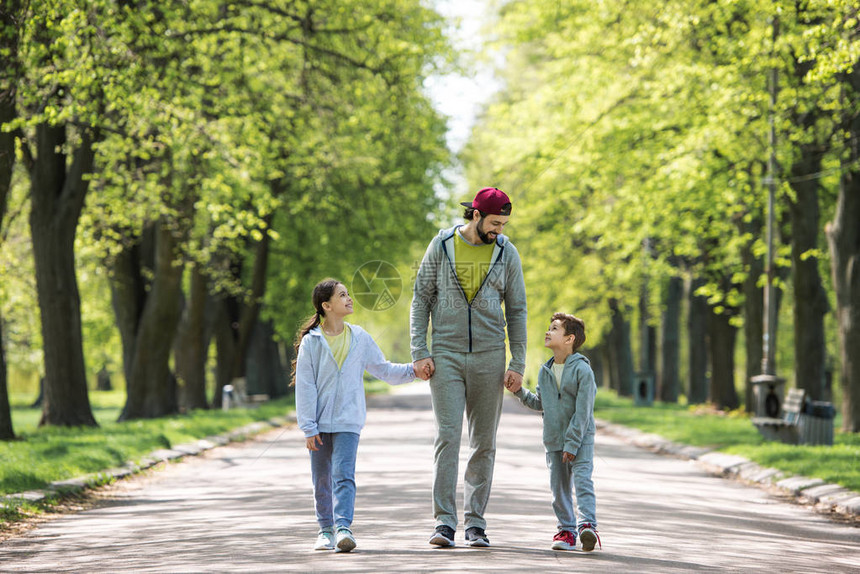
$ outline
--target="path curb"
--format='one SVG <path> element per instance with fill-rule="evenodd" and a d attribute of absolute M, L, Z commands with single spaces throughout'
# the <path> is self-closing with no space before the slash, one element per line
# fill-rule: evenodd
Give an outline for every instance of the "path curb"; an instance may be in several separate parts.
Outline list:
<path fill-rule="evenodd" d="M 827 514 L 834 514 L 853 520 L 860 518 L 860 494 L 837 485 L 826 483 L 821 479 L 789 475 L 777 469 L 763 467 L 741 456 L 727 454 L 701 447 L 694 447 L 674 442 L 654 434 L 647 433 L 628 427 L 596 419 L 598 429 L 641 448 L 697 462 L 712 474 L 753 484 L 765 489 L 775 489 L 782 494 L 794 498 L 796 503 L 813 505 L 815 510 Z"/>

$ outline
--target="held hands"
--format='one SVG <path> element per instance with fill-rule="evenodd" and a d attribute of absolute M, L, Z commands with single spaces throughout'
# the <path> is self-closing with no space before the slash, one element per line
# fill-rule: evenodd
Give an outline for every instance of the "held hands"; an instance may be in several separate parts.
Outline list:
<path fill-rule="evenodd" d="M 566 451 L 563 452 L 563 456 L 562 458 L 564 463 L 568 463 L 576 461 L 575 460 L 576 455 L 573 454 Z"/>
<path fill-rule="evenodd" d="M 417 377 L 425 381 L 430 379 L 435 372 L 435 364 L 432 358 L 428 357 L 414 362 L 413 367 L 416 377 Z"/>
<path fill-rule="evenodd" d="M 522 387 L 522 383 L 523 377 L 521 374 L 511 370 L 509 370 L 505 373 L 504 380 L 504 385 L 510 392 L 515 393 Z"/>
<path fill-rule="evenodd" d="M 323 445 L 322 440 L 319 434 L 310 437 L 306 437 L 306 449 L 313 451 L 318 451 L 319 449 L 318 445 Z"/>

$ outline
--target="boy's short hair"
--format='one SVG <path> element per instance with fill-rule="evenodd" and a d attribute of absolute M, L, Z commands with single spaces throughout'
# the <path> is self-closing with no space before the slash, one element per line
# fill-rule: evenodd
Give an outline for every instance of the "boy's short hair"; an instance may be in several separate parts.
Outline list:
<path fill-rule="evenodd" d="M 571 314 L 558 312 L 553 314 L 551 321 L 559 320 L 562 324 L 564 328 L 565 335 L 574 335 L 575 339 L 572 351 L 576 352 L 579 347 L 586 341 L 585 328 L 585 324 L 583 320 L 578 318 Z"/>

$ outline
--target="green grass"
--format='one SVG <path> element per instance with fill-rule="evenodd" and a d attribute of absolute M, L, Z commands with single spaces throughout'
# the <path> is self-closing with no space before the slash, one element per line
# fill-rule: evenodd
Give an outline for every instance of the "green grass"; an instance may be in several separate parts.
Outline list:
<path fill-rule="evenodd" d="M 37 427 L 41 411 L 13 403 L 13 421 L 19 440 L 0 443 L 0 495 L 44 488 L 52 482 L 86 475 L 122 465 L 129 461 L 137 462 L 150 452 L 232 430 L 250 423 L 284 415 L 294 407 L 292 398 L 272 401 L 254 409 L 200 410 L 186 414 L 156 419 L 132 421 L 120 423 L 116 422 L 124 399 L 121 392 L 95 393 L 89 394 L 94 414 L 101 427 L 95 428 Z"/>
<path fill-rule="evenodd" d="M 609 391 L 600 389 L 595 406 L 595 416 L 601 419 L 656 434 L 673 441 L 694 446 L 705 447 L 742 456 L 765 467 L 775 468 L 788 473 L 817 478 L 860 492 L 860 434 L 835 432 L 833 446 L 790 445 L 764 441 L 746 414 L 738 412 L 718 413 L 705 407 L 688 407 L 674 404 L 656 403 L 650 407 L 634 407 L 632 399 L 621 398 Z"/>

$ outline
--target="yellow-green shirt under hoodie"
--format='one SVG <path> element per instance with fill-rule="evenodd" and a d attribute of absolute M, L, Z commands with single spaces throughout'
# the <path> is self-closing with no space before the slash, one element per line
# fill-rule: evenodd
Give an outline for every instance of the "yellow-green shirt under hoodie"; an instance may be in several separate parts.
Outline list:
<path fill-rule="evenodd" d="M 464 238 L 458 228 L 457 233 L 457 240 L 454 245 L 454 258 L 457 277 L 468 301 L 472 301 L 486 276 L 491 264 L 494 244 L 480 244 L 476 245 L 469 242 Z"/>

